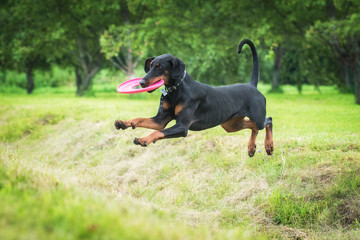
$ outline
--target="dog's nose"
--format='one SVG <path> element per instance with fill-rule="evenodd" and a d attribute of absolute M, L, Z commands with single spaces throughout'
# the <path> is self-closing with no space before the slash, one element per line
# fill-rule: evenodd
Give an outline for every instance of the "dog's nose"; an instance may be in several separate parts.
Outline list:
<path fill-rule="evenodd" d="M 144 88 L 146 85 L 146 83 L 144 79 L 141 79 L 140 82 L 139 82 L 141 87 Z"/>

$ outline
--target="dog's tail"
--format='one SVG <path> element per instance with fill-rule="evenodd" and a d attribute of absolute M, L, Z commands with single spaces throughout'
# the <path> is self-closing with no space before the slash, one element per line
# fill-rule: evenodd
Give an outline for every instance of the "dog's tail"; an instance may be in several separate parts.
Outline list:
<path fill-rule="evenodd" d="M 250 83 L 251 84 L 256 87 L 257 87 L 258 82 L 259 78 L 259 64 L 257 52 L 255 47 L 252 41 L 248 39 L 243 39 L 239 45 L 238 50 L 238 54 L 240 54 L 242 50 L 244 44 L 248 44 L 250 47 L 252 52 L 253 58 L 253 69 L 251 78 Z"/>

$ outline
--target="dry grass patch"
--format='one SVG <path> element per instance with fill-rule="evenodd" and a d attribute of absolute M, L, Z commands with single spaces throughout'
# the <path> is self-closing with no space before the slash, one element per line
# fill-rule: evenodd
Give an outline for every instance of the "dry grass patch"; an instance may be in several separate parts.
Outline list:
<path fill-rule="evenodd" d="M 145 148 L 133 145 L 133 138 L 148 135 L 152 130 L 141 129 L 116 131 L 113 126 L 114 119 L 128 119 L 139 116 L 154 116 L 159 102 L 151 98 L 145 100 L 121 98 L 62 99 L 56 98 L 34 99 L 26 104 L 11 103 L 16 108 L 6 108 L 7 113 L 0 113 L 0 121 L 10 122 L 15 119 L 16 112 L 33 104 L 32 111 L 24 111 L 28 117 L 38 120 L 36 129 L 25 136 L 19 135 L 11 142 L 2 142 L 2 159 L 9 164 L 14 164 L 13 152 L 19 155 L 15 162 L 20 171 L 30 169 L 35 173 L 44 175 L 66 187 L 75 187 L 84 191 L 102 195 L 107 199 L 117 201 L 125 198 L 158 211 L 169 213 L 173 219 L 186 222 L 190 226 L 206 225 L 210 230 L 207 234 L 219 233 L 223 239 L 239 236 L 238 231 L 265 233 L 268 238 L 299 239 L 322 239 L 347 236 L 342 239 L 354 239 L 359 230 L 358 220 L 359 192 L 359 151 L 360 127 L 354 116 L 359 116 L 360 112 L 349 105 L 349 100 L 334 101 L 332 96 L 324 96 L 324 101 L 316 101 L 313 96 L 278 95 L 269 97 L 269 111 L 274 120 L 275 151 L 273 157 L 267 156 L 263 145 L 265 134 L 262 130 L 257 137 L 257 151 L 253 158 L 247 157 L 247 145 L 251 131 L 244 131 L 228 134 L 220 127 L 200 132 L 190 132 L 187 138 L 162 140 Z M 335 111 L 342 111 L 342 122 L 347 122 L 346 126 L 338 126 L 339 120 L 329 103 L 336 105 Z M 51 125 L 51 115 L 64 117 Z M 60 101 L 64 102 L 66 107 L 53 108 Z M 314 116 L 320 124 L 312 125 Z M 17 128 L 16 124 L 10 123 L 10 128 Z"/>

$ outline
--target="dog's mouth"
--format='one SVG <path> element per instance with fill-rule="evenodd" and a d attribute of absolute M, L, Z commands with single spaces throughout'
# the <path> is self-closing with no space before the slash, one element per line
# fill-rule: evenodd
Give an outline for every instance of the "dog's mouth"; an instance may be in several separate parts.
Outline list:
<path fill-rule="evenodd" d="M 147 81 L 143 81 L 143 83 L 141 79 L 140 83 L 140 86 L 143 88 L 145 88 L 157 83 L 158 82 L 164 79 L 164 76 L 159 76 Z M 146 91 L 149 93 L 151 93 L 157 89 L 153 89 L 155 90 Z"/>
<path fill-rule="evenodd" d="M 150 80 L 150 84 L 147 86 L 150 86 L 160 81 L 161 79 L 162 81 L 164 77 L 162 76 L 161 76 L 154 78 L 151 82 Z"/>
<path fill-rule="evenodd" d="M 145 81 L 141 80 L 140 83 L 141 88 L 145 88 L 150 86 L 160 81 L 161 80 L 163 79 L 161 77 L 157 77 L 151 80 L 146 81 L 145 79 Z"/>

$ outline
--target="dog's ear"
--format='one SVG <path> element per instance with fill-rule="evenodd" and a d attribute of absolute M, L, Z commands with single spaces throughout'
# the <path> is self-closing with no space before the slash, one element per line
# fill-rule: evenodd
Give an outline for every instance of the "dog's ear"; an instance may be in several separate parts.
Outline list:
<path fill-rule="evenodd" d="M 146 73 L 150 70 L 150 66 L 151 62 L 156 58 L 154 57 L 150 57 L 152 58 L 148 58 L 145 62 L 144 67 L 144 69 Z"/>
<path fill-rule="evenodd" d="M 172 79 L 181 79 L 182 75 L 183 76 L 185 69 L 185 63 L 181 60 L 175 57 L 171 59 L 170 62 L 172 65 Z"/>

